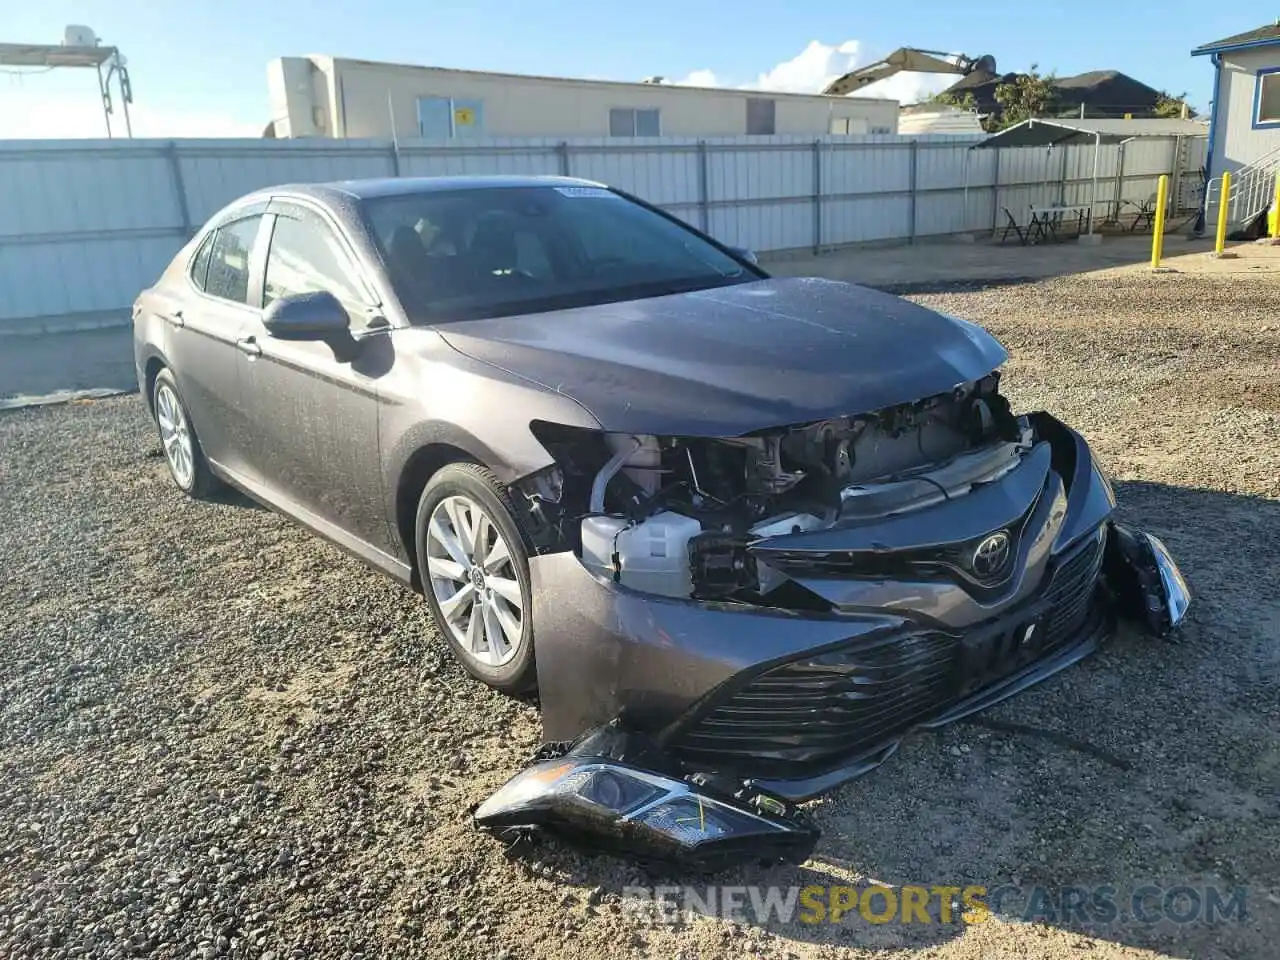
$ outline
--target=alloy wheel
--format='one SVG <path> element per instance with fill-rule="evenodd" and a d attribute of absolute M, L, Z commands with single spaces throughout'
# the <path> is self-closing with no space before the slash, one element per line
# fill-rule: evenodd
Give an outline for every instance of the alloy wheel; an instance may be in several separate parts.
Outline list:
<path fill-rule="evenodd" d="M 432 511 L 427 526 L 427 578 L 445 625 L 465 655 L 486 666 L 497 667 L 508 663 L 519 651 L 523 633 L 526 603 L 507 542 L 486 511 L 470 497 L 455 495 L 444 498 Z"/>
<path fill-rule="evenodd" d="M 165 456 L 171 470 L 179 485 L 185 490 L 193 485 L 195 473 L 195 458 L 190 427 L 184 410 L 174 390 L 166 384 L 161 384 L 156 395 L 156 415 Z"/>

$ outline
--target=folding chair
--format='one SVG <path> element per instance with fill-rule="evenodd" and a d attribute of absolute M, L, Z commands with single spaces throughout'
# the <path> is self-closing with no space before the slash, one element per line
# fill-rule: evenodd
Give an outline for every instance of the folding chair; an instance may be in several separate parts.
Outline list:
<path fill-rule="evenodd" d="M 1008 234 L 1011 230 L 1015 233 L 1019 240 L 1020 245 L 1026 245 L 1028 240 L 1028 233 L 1018 223 L 1016 219 L 1007 207 L 1002 207 L 1007 223 L 1001 236 L 1000 243 L 1003 244 L 1007 238 Z"/>
<path fill-rule="evenodd" d="M 1129 228 L 1129 232 L 1135 232 L 1141 227 L 1153 227 L 1154 223 L 1156 197 L 1154 193 L 1149 199 L 1139 202 L 1125 199 L 1123 203 L 1135 208 L 1136 212 L 1135 218 Z"/>

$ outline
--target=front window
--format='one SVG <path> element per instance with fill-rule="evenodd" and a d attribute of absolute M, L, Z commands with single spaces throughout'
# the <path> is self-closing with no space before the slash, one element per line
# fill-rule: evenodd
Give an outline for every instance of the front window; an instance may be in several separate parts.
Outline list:
<path fill-rule="evenodd" d="M 308 292 L 325 291 L 333 294 L 349 311 L 357 313 L 369 301 L 356 270 L 331 230 L 316 218 L 304 213 L 281 213 L 276 219 L 265 268 L 263 307 L 281 297 Z"/>
<path fill-rule="evenodd" d="M 426 192 L 367 201 L 367 219 L 388 267 L 390 279 L 412 320 L 427 323 L 537 312 L 697 290 L 754 280 L 761 276 L 689 229 L 602 187 L 544 186 Z"/>
<path fill-rule="evenodd" d="M 1280 124 L 1280 67 L 1268 71 L 1259 73 L 1257 81 L 1255 123 L 1260 124 Z"/>

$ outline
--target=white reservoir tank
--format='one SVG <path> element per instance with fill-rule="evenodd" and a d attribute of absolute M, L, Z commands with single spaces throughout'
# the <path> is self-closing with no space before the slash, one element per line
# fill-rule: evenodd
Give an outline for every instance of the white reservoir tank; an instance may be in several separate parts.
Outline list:
<path fill-rule="evenodd" d="M 619 582 L 626 587 L 640 591 L 674 597 L 689 597 L 693 588 L 689 557 L 689 541 L 702 531 L 698 520 L 665 510 L 634 526 L 622 518 L 595 516 L 584 519 L 581 526 L 582 560 L 587 568 L 598 575 Z"/>

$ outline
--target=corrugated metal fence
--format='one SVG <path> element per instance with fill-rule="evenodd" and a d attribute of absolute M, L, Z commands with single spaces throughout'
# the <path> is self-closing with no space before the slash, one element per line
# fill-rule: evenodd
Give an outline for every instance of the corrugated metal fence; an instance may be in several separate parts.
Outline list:
<path fill-rule="evenodd" d="M 883 136 L 810 138 L 778 136 L 708 139 L 491 140 L 473 143 L 314 140 L 0 141 L 0 333 L 79 328 L 127 322 L 129 306 L 139 290 L 151 283 L 189 234 L 226 202 L 257 188 L 281 183 L 370 177 L 457 174 L 566 174 L 610 183 L 655 203 L 726 242 L 768 253 L 823 250 L 862 242 L 903 242 L 961 232 L 991 232 L 1002 220 L 1001 207 L 1023 212 L 1028 205 L 1088 201 L 1095 155 L 1092 146 L 974 150 L 968 138 Z M 1174 140 L 1103 147 L 1099 159 L 1099 198 L 1143 200 L 1154 193 L 1159 173 L 1199 170 L 1201 143 L 1192 143 L 1193 156 L 1177 162 Z"/>

